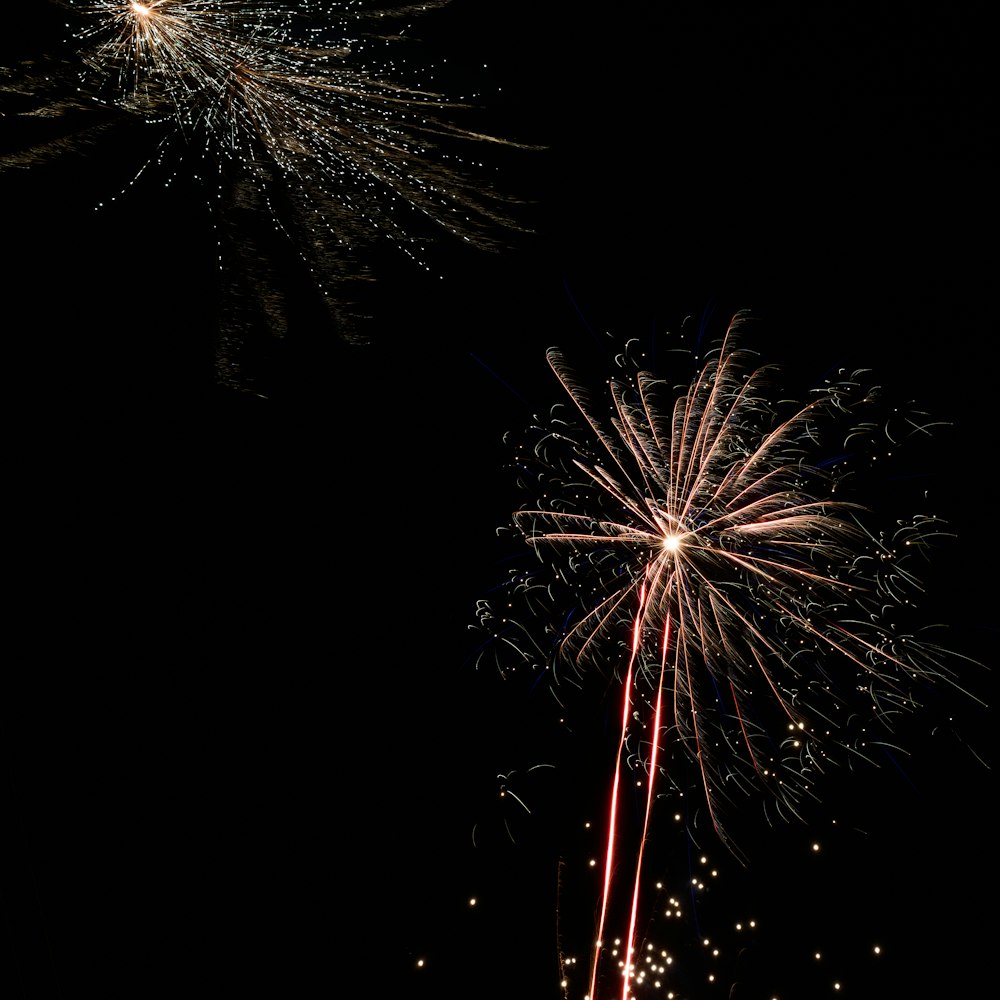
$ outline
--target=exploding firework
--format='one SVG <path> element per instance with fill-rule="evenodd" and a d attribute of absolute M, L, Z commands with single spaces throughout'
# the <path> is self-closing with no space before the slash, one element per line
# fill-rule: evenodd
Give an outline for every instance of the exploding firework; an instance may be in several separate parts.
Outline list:
<path fill-rule="evenodd" d="M 681 791 L 681 766 L 691 765 L 712 825 L 725 844 L 738 853 L 727 827 L 726 806 L 758 786 L 782 817 L 801 815 L 821 772 L 844 756 L 864 755 L 888 733 L 897 714 L 914 709 L 921 690 L 942 679 L 955 684 L 943 651 L 918 625 L 915 598 L 921 588 L 911 564 L 944 529 L 935 517 L 894 518 L 892 532 L 879 532 L 857 494 L 871 463 L 887 462 L 903 439 L 929 432 L 927 418 L 886 407 L 877 390 L 864 387 L 859 373 L 824 384 L 804 405 L 774 398 L 775 370 L 751 365 L 751 353 L 738 345 L 740 316 L 686 386 L 674 386 L 621 355 L 622 374 L 610 382 L 608 418 L 556 349 L 548 353 L 549 364 L 574 406 L 558 408 L 516 457 L 521 482 L 544 491 L 539 501 L 515 513 L 513 526 L 545 566 L 511 576 L 503 607 L 484 603 L 479 616 L 504 671 L 526 664 L 553 671 L 558 699 L 598 677 L 617 673 L 622 689 L 595 949 L 589 972 L 589 997 L 597 995 L 609 923 L 620 919 L 621 996 L 630 993 L 639 917 L 639 886 L 653 807 L 665 780 Z M 620 891 L 622 781 L 629 767 L 645 779 L 628 890 Z"/>
<path fill-rule="evenodd" d="M 500 222 L 490 206 L 474 197 L 472 185 L 437 155 L 436 144 L 453 140 L 500 141 L 450 125 L 445 115 L 458 106 L 435 93 L 393 82 L 391 61 L 374 51 L 387 48 L 392 39 L 359 34 L 384 19 L 404 17 L 427 9 L 427 4 L 382 8 L 346 3 L 332 6 L 304 3 L 295 6 L 240 0 L 79 0 L 74 4 L 85 21 L 77 37 L 86 90 L 101 103 L 153 122 L 170 121 L 193 146 L 202 143 L 211 157 L 244 170 L 266 184 L 276 172 L 316 215 L 316 227 L 330 228 L 341 242 L 372 228 L 407 243 L 407 225 L 398 215 L 404 205 L 468 240 L 488 238 L 489 226 L 476 231 L 476 222 Z M 330 218 L 330 201 L 343 210 Z"/>
<path fill-rule="evenodd" d="M 172 179 L 184 163 L 186 173 L 200 180 L 213 207 L 220 254 L 238 269 L 236 300 L 259 301 L 258 311 L 276 335 L 284 334 L 291 295 L 275 264 L 283 255 L 301 260 L 308 282 L 321 293 L 339 328 L 349 339 L 362 339 L 370 278 L 390 246 L 431 270 L 429 244 L 444 232 L 478 247 L 493 248 L 512 227 L 508 200 L 495 194 L 483 164 L 470 159 L 469 150 L 513 145 L 455 123 L 471 110 L 468 99 L 443 97 L 433 86 L 435 68 L 405 63 L 407 20 L 445 2 L 387 5 L 353 2 L 288 4 L 263 0 L 63 0 L 71 16 L 71 39 L 58 56 L 29 61 L 0 73 L 0 100 L 24 138 L 0 159 L 0 169 L 36 168 L 69 154 L 112 150 L 115 169 L 137 147 L 154 151 L 136 163 L 134 179 L 107 171 L 107 203 L 146 172 Z"/>

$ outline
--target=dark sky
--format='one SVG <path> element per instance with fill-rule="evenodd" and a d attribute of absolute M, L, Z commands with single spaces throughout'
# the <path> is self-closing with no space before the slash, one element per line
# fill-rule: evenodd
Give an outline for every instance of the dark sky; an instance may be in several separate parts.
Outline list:
<path fill-rule="evenodd" d="M 719 318 L 745 307 L 759 317 L 760 353 L 813 379 L 838 366 L 872 367 L 884 383 L 954 425 L 929 447 L 917 471 L 959 537 L 927 571 L 934 616 L 951 623 L 957 649 L 992 663 L 995 632 L 992 449 L 996 350 L 989 243 L 995 220 L 986 151 L 992 144 L 984 21 L 973 12 L 873 13 L 862 4 L 805 12 L 796 5 L 634 5 L 587 14 L 577 5 L 456 1 L 419 30 L 432 56 L 463 64 L 484 93 L 483 128 L 544 149 L 498 152 L 497 186 L 524 199 L 509 249 L 489 254 L 445 240 L 429 249 L 430 275 L 379 250 L 365 346 L 346 346 L 310 307 L 291 264 L 271 274 L 291 301 L 283 340 L 250 334 L 248 392 L 216 384 L 220 276 L 211 209 L 184 170 L 170 187 L 155 169 L 106 212 L 92 208 L 135 174 L 138 138 L 74 153 L 40 169 L 0 173 L 6 215 L 5 322 L 13 637 L 3 699 L 5 813 L 14 836 L 3 866 L 14 997 L 135 996 L 163 984 L 186 993 L 443 997 L 558 997 L 557 935 L 572 932 L 574 913 L 556 925 L 556 886 L 571 900 L 589 847 L 579 829 L 604 796 L 608 763 L 599 719 L 581 719 L 575 739 L 559 733 L 544 689 L 512 686 L 475 667 L 474 604 L 506 573 L 495 529 L 521 501 L 501 439 L 559 398 L 543 354 L 551 344 L 589 355 L 605 335 L 648 337 L 708 311 Z M 987 971 L 987 932 L 993 924 L 995 860 L 987 825 L 991 775 L 934 717 L 906 723 L 907 750 L 853 775 L 836 775 L 812 825 L 755 835 L 747 871 L 705 836 L 721 881 L 696 918 L 723 939 L 722 982 L 707 988 L 693 920 L 675 933 L 683 995 L 793 998 L 827 996 L 840 976 L 843 996 L 969 995 Z M 52 51 L 62 18 L 41 9 L 2 45 L 6 64 Z M 960 705 L 964 737 L 980 749 L 993 716 Z M 689 864 L 688 842 L 671 834 L 660 843 L 668 877 Z M 731 925 L 750 910 L 763 914 L 755 946 L 741 953 Z M 533 806 L 530 820 L 497 797 L 504 783 Z M 20 125 L 3 118 L 4 151 L 21 140 Z M 564 952 L 586 956 L 586 941 L 563 939 Z M 833 955 L 820 973 L 811 953 Z"/>

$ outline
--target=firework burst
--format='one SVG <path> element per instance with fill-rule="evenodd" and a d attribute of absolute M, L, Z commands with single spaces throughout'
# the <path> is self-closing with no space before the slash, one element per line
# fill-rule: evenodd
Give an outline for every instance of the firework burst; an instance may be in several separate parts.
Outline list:
<path fill-rule="evenodd" d="M 362 2 L 288 4 L 264 0 L 62 0 L 71 15 L 72 38 L 59 56 L 28 62 L 0 74 L 0 112 L 9 111 L 28 138 L 0 159 L 0 169 L 30 169 L 72 154 L 114 151 L 114 171 L 137 145 L 155 151 L 117 191 L 128 190 L 143 173 L 158 173 L 169 181 L 181 168 L 201 182 L 212 205 L 221 257 L 250 275 L 239 283 L 243 300 L 264 299 L 259 308 L 267 326 L 282 336 L 289 295 L 276 264 L 282 255 L 301 260 L 308 282 L 321 293 L 339 329 L 350 339 L 363 339 L 370 280 L 387 244 L 432 271 L 430 244 L 444 233 L 481 248 L 495 248 L 515 227 L 508 212 L 512 201 L 495 193 L 484 165 L 469 151 L 517 145 L 455 123 L 471 110 L 469 99 L 444 97 L 434 86 L 435 67 L 405 63 L 407 20 L 446 3 L 384 5 Z M 113 187 L 104 202 L 120 198 Z"/>
<path fill-rule="evenodd" d="M 595 398 L 574 376 L 560 352 L 549 350 L 548 361 L 574 408 L 559 407 L 517 458 L 522 481 L 546 491 L 539 501 L 514 514 L 514 527 L 546 567 L 512 576 L 504 610 L 484 603 L 480 618 L 496 639 L 488 648 L 516 652 L 503 665 L 533 664 L 554 671 L 556 697 L 583 685 L 591 674 L 618 674 L 622 692 L 599 913 L 589 996 L 598 990 L 600 956 L 618 890 L 622 782 L 630 767 L 646 780 L 631 870 L 635 874 L 622 908 L 623 998 L 629 995 L 639 915 L 639 884 L 653 806 L 665 779 L 681 789 L 681 765 L 692 764 L 702 799 L 718 836 L 735 852 L 724 814 L 735 798 L 761 786 L 781 816 L 800 815 L 821 771 L 843 756 L 863 755 L 889 731 L 894 717 L 915 707 L 921 688 L 952 677 L 944 663 L 946 655 L 916 624 L 914 597 L 921 589 L 911 564 L 944 529 L 936 519 L 924 516 L 895 521 L 892 533 L 879 533 L 850 485 L 871 461 L 885 461 L 902 439 L 929 431 L 925 417 L 885 409 L 877 391 L 863 388 L 859 374 L 825 384 L 803 405 L 773 400 L 774 369 L 752 366 L 750 353 L 737 346 L 739 316 L 687 386 L 677 387 L 621 357 L 622 375 L 609 383 L 610 412 L 603 418 Z M 513 607 L 531 611 L 523 621 Z M 541 617 L 543 636 L 532 626 Z"/>
<path fill-rule="evenodd" d="M 461 105 L 436 93 L 394 82 L 392 61 L 384 54 L 395 39 L 370 33 L 382 21 L 410 16 L 441 3 L 382 8 L 359 4 L 283 4 L 245 0 L 80 0 L 73 4 L 84 22 L 76 37 L 86 90 L 101 103 L 155 123 L 168 122 L 218 161 L 235 165 L 266 182 L 274 170 L 306 200 L 313 199 L 318 226 L 331 227 L 342 241 L 373 228 L 407 243 L 407 225 L 397 216 L 404 205 L 463 238 L 487 242 L 491 224 L 502 220 L 492 207 L 472 194 L 474 188 L 437 148 L 453 140 L 501 142 L 453 125 L 444 117 Z M 328 202 L 333 201 L 343 210 L 329 219 Z"/>

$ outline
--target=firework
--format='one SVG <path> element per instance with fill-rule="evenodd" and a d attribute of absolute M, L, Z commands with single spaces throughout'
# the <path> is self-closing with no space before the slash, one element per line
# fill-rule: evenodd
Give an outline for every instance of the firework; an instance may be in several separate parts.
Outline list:
<path fill-rule="evenodd" d="M 458 106 L 438 94 L 393 82 L 391 61 L 374 53 L 389 46 L 390 38 L 358 34 L 388 17 L 399 18 L 428 9 L 426 4 L 386 9 L 354 4 L 320 5 L 212 0 L 82 0 L 74 5 L 85 20 L 77 38 L 86 87 L 99 101 L 151 121 L 169 121 L 186 134 L 189 144 L 201 141 L 214 157 L 257 175 L 276 170 L 295 191 L 320 193 L 317 224 L 331 226 L 346 240 L 357 225 L 376 228 L 405 241 L 406 225 L 392 214 L 406 205 L 466 239 L 474 239 L 475 219 L 499 221 L 489 206 L 473 197 L 471 184 L 437 156 L 436 144 L 454 139 L 500 141 L 451 125 L 444 116 Z M 323 209 L 326 197 L 350 210 L 331 220 Z"/>
<path fill-rule="evenodd" d="M 382 242 L 391 244 L 429 271 L 427 244 L 443 231 L 478 247 L 494 248 L 501 232 L 510 233 L 509 200 L 495 194 L 481 164 L 470 161 L 469 149 L 515 145 L 454 123 L 470 109 L 467 100 L 446 98 L 428 84 L 435 69 L 407 65 L 396 57 L 406 52 L 405 21 L 444 2 L 384 6 L 353 2 L 288 4 L 265 0 L 66 0 L 73 34 L 65 52 L 0 73 L 0 96 L 28 136 L 22 147 L 0 158 L 0 169 L 32 168 L 70 153 L 90 153 L 104 145 L 119 158 L 138 144 L 156 150 L 135 176 L 157 172 L 170 179 L 180 163 L 203 184 L 215 209 L 217 241 L 250 276 L 248 298 L 265 297 L 259 311 L 284 323 L 286 293 L 274 276 L 277 243 L 261 220 L 302 260 L 311 284 L 320 290 L 348 337 L 366 314 L 366 288 Z M 111 188 L 105 201 L 117 199 L 120 189 Z"/>
<path fill-rule="evenodd" d="M 545 568 L 512 576 L 503 611 L 484 603 L 479 617 L 495 638 L 492 649 L 514 650 L 514 662 L 553 670 L 557 698 L 598 676 L 616 673 L 621 682 L 617 756 L 611 789 L 607 841 L 589 996 L 597 994 L 601 954 L 617 896 L 621 897 L 623 998 L 629 994 L 639 915 L 639 885 L 653 807 L 665 779 L 680 787 L 680 766 L 691 764 L 714 830 L 736 852 L 724 818 L 725 806 L 754 787 L 766 789 L 780 816 L 800 815 L 821 771 L 841 757 L 862 754 L 888 732 L 896 714 L 915 708 L 920 689 L 944 679 L 954 683 L 941 648 L 914 624 L 920 584 L 911 564 L 944 529 L 932 516 L 894 520 L 892 533 L 871 527 L 872 514 L 853 497 L 871 462 L 885 462 L 901 439 L 929 431 L 925 417 L 886 409 L 877 391 L 863 388 L 859 374 L 826 383 L 803 405 L 773 399 L 773 369 L 751 365 L 751 354 L 737 345 L 739 316 L 687 386 L 677 387 L 621 357 L 622 374 L 609 383 L 609 417 L 601 417 L 596 399 L 574 376 L 558 350 L 548 352 L 549 364 L 574 406 L 558 408 L 516 459 L 522 482 L 546 490 L 540 501 L 515 513 L 513 527 L 540 558 Z M 628 891 L 618 890 L 622 782 L 629 767 L 646 780 Z M 527 623 L 513 609 L 528 609 Z M 542 618 L 542 636 L 531 626 Z"/>

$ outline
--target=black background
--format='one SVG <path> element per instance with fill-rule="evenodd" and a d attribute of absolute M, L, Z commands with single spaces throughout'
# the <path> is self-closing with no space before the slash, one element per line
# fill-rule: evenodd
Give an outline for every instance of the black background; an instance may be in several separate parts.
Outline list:
<path fill-rule="evenodd" d="M 559 397 L 543 358 L 548 345 L 590 353 L 605 340 L 679 328 L 685 315 L 755 313 L 761 355 L 818 378 L 833 367 L 872 367 L 887 384 L 952 424 L 921 459 L 931 497 L 959 535 L 931 569 L 930 615 L 952 624 L 959 649 L 992 664 L 996 489 L 992 475 L 995 349 L 992 185 L 987 183 L 991 84 L 984 20 L 974 12 L 872 11 L 862 4 L 803 11 L 796 5 L 630 5 L 588 13 L 579 5 L 457 1 L 414 24 L 431 58 L 467 65 L 484 93 L 483 129 L 544 148 L 500 155 L 499 186 L 525 199 L 515 214 L 531 231 L 492 255 L 443 240 L 428 252 L 431 272 L 383 259 L 365 346 L 348 346 L 304 316 L 267 355 L 266 393 L 217 386 L 214 371 L 218 276 L 211 209 L 194 181 L 146 179 L 107 211 L 92 208 L 135 173 L 136 150 L 113 148 L 1 177 L 6 216 L 5 315 L 10 642 L 3 697 L 6 895 L 15 996 L 134 996 L 162 986 L 196 994 L 246 992 L 419 997 L 558 996 L 556 881 L 571 885 L 587 848 L 578 831 L 605 794 L 606 746 L 560 734 L 544 691 L 517 688 L 475 668 L 474 603 L 505 575 L 494 530 L 520 501 L 500 438 Z M 781 830 L 754 843 L 748 872 L 712 847 L 729 880 L 716 894 L 719 921 L 757 906 L 767 934 L 716 986 L 683 985 L 693 995 L 816 997 L 839 975 L 849 996 L 972 994 L 987 969 L 996 867 L 988 828 L 992 778 L 961 742 L 914 721 L 905 765 L 834 777 L 816 827 Z M 41 5 L 3 42 L 7 63 L 52 49 L 62 18 Z M 533 818 L 499 804 L 497 775 L 511 775 Z M 991 715 L 968 710 L 962 724 L 971 744 L 987 748 Z M 816 947 L 838 952 L 838 966 L 819 976 L 810 957 Z M 867 955 L 874 939 L 889 943 L 877 965 Z M 816 828 L 833 849 L 810 855 Z M 564 951 L 586 955 L 586 941 L 562 941 Z M 504 819 L 518 822 L 516 846 L 505 837 Z M 831 815 L 854 832 L 831 833 Z"/>

